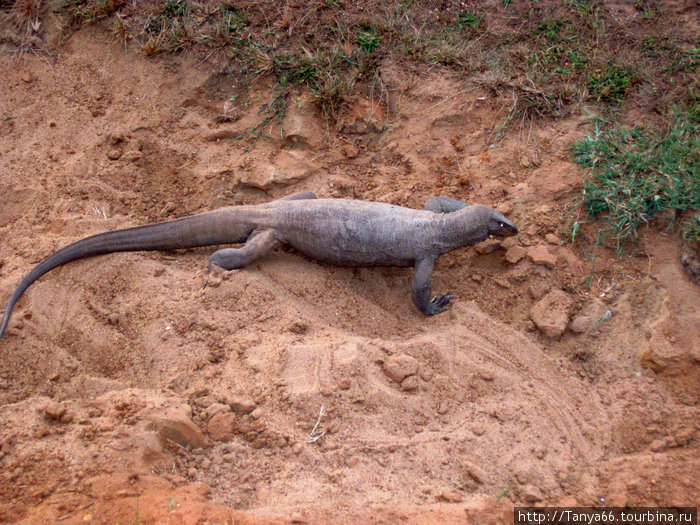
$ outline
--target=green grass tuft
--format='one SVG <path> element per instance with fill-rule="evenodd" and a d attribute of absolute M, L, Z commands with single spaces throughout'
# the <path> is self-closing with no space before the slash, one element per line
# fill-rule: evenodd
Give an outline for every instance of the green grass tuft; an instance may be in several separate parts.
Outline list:
<path fill-rule="evenodd" d="M 360 48 L 369 54 L 376 50 L 381 45 L 382 38 L 378 30 L 374 26 L 362 25 L 357 32 L 357 42 Z"/>
<path fill-rule="evenodd" d="M 608 64 L 604 69 L 595 71 L 589 75 L 588 86 L 591 93 L 596 96 L 597 100 L 615 104 L 620 104 L 626 96 L 632 85 L 635 74 L 631 68 L 618 66 L 613 64 Z"/>
<path fill-rule="evenodd" d="M 600 240 L 612 240 L 619 253 L 626 242 L 635 238 L 637 228 L 661 213 L 671 212 L 674 218 L 678 212 L 700 209 L 700 111 L 697 101 L 693 101 L 690 106 L 674 111 L 674 122 L 669 129 L 662 131 L 640 127 L 626 128 L 618 125 L 607 127 L 607 122 L 597 118 L 594 132 L 573 146 L 574 162 L 591 169 L 591 178 L 584 183 L 582 204 L 593 218 L 604 216 L 608 226 L 601 231 Z M 692 236 L 692 231 L 698 229 L 696 225 L 690 227 L 687 236 Z M 573 227 L 578 230 L 578 222 Z"/>

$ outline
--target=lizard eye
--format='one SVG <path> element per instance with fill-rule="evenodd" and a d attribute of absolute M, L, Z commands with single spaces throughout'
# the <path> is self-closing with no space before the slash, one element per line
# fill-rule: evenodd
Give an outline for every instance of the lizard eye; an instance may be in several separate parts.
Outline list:
<path fill-rule="evenodd" d="M 505 227 L 505 223 L 501 222 L 498 223 L 498 224 L 500 228 L 504 228 Z"/>

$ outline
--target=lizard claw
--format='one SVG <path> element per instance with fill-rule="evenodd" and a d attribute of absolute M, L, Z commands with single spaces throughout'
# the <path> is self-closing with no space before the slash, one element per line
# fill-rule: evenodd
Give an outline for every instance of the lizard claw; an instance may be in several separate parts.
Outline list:
<path fill-rule="evenodd" d="M 455 297 L 448 292 L 439 296 L 434 296 L 430 301 L 430 314 L 433 315 L 439 314 L 451 309 L 450 303 Z"/>

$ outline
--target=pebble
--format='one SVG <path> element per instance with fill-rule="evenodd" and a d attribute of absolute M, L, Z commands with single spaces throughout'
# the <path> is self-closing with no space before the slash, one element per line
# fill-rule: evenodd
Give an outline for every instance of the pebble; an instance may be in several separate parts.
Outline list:
<path fill-rule="evenodd" d="M 208 419 L 212 418 L 219 413 L 223 413 L 230 412 L 231 408 L 227 405 L 222 403 L 217 403 L 215 402 L 211 404 L 206 408 L 206 414 Z"/>
<path fill-rule="evenodd" d="M 436 495 L 436 500 L 449 503 L 459 503 L 463 501 L 463 497 L 458 493 L 450 490 L 446 490 L 441 492 Z"/>
<path fill-rule="evenodd" d="M 543 501 L 544 498 L 543 495 L 539 489 L 533 485 L 525 485 L 522 489 L 522 496 L 526 502 L 531 503 L 535 503 Z"/>
<path fill-rule="evenodd" d="M 409 376 L 415 375 L 418 371 L 419 365 L 416 359 L 406 354 L 400 354 L 389 357 L 384 364 L 383 369 L 386 375 L 395 382 L 400 383 Z"/>
<path fill-rule="evenodd" d="M 505 258 L 509 263 L 514 264 L 518 262 L 526 256 L 528 252 L 524 247 L 520 246 L 513 246 L 506 251 Z"/>
<path fill-rule="evenodd" d="M 569 321 L 569 310 L 573 303 L 574 299 L 567 293 L 559 289 L 554 289 L 533 305 L 530 311 L 530 318 L 541 332 L 550 338 L 557 338 L 565 331 Z"/>
<path fill-rule="evenodd" d="M 113 147 L 109 149 L 108 149 L 106 153 L 106 156 L 111 160 L 117 160 L 121 157 L 122 153 L 123 153 L 121 148 L 117 147 Z"/>
<path fill-rule="evenodd" d="M 346 144 L 341 147 L 341 152 L 343 156 L 349 159 L 353 159 L 358 157 L 359 153 L 359 149 L 355 146 L 351 144 Z"/>
<path fill-rule="evenodd" d="M 401 382 L 401 386 L 402 390 L 407 391 L 412 391 L 417 389 L 419 385 L 419 378 L 415 375 L 411 375 L 407 377 Z"/>
<path fill-rule="evenodd" d="M 530 247 L 527 251 L 527 255 L 534 263 L 539 265 L 543 265 L 549 268 L 554 268 L 556 264 L 556 257 L 549 250 L 547 246 L 543 244 L 539 244 L 538 246 Z"/>
<path fill-rule="evenodd" d="M 181 407 L 174 407 L 165 410 L 160 414 L 153 417 L 152 422 L 153 426 L 162 438 L 172 441 L 184 447 L 189 447 L 193 449 L 203 447 L 206 441 L 204 435 L 197 425 L 186 415 L 186 409 Z"/>
<path fill-rule="evenodd" d="M 490 239 L 476 245 L 475 249 L 479 254 L 483 255 L 491 253 L 501 246 L 501 241 L 496 239 Z"/>
<path fill-rule="evenodd" d="M 549 233 L 545 235 L 545 240 L 550 244 L 559 246 L 562 242 L 560 238 L 555 234 L 551 233 Z"/>
<path fill-rule="evenodd" d="M 255 410 L 256 406 L 255 401 L 249 398 L 245 397 L 236 397 L 228 400 L 228 404 L 233 412 L 239 415 L 244 415 L 249 414 Z"/>
<path fill-rule="evenodd" d="M 56 402 L 51 402 L 44 408 L 44 413 L 47 418 L 53 420 L 59 420 L 63 417 L 67 410 L 66 406 L 60 403 Z"/>
<path fill-rule="evenodd" d="M 486 473 L 479 467 L 469 462 L 463 462 L 464 472 L 474 481 L 479 484 L 483 484 L 487 478 Z"/>

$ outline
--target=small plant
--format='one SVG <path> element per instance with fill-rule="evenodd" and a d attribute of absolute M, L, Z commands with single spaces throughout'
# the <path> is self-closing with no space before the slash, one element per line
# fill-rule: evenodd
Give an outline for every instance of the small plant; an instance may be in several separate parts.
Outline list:
<path fill-rule="evenodd" d="M 588 63 L 588 59 L 581 51 L 577 50 L 569 50 L 568 55 L 569 60 L 574 68 L 578 70 L 582 70 L 586 67 Z"/>
<path fill-rule="evenodd" d="M 551 41 L 555 41 L 559 33 L 564 25 L 564 21 L 560 19 L 546 19 L 539 22 L 537 28 L 540 33 L 546 38 Z"/>
<path fill-rule="evenodd" d="M 455 17 L 457 25 L 461 28 L 478 29 L 485 15 L 478 16 L 474 13 L 466 11 L 456 13 Z"/>
<path fill-rule="evenodd" d="M 615 104 L 619 104 L 623 101 L 631 87 L 634 76 L 634 72 L 631 68 L 618 66 L 614 64 L 608 64 L 604 69 L 595 71 L 589 75 L 588 86 L 591 93 L 596 96 L 597 100 Z"/>
<path fill-rule="evenodd" d="M 183 17 L 187 15 L 189 11 L 189 6 L 186 0 L 166 0 L 160 12 L 161 16 L 169 18 Z"/>
<path fill-rule="evenodd" d="M 362 26 L 357 33 L 357 42 L 361 49 L 363 49 L 367 54 L 371 53 L 378 48 L 381 43 L 382 38 L 377 29 L 373 26 Z"/>
<path fill-rule="evenodd" d="M 653 130 L 641 127 L 627 128 L 609 125 L 601 119 L 596 119 L 594 132 L 573 146 L 574 161 L 591 170 L 591 178 L 584 183 L 582 205 L 593 218 L 604 216 L 608 226 L 601 231 L 600 240 L 608 239 L 613 241 L 619 253 L 625 243 L 635 238 L 637 228 L 659 215 L 668 212 L 674 220 L 677 213 L 700 209 L 700 111 L 696 100 L 692 106 L 675 112 L 673 125 L 666 131 Z M 697 233 L 697 226 L 691 223 L 684 235 L 691 236 Z M 578 222 L 572 226 L 578 230 Z"/>
<path fill-rule="evenodd" d="M 689 219 L 685 224 L 682 231 L 682 236 L 685 241 L 690 243 L 700 241 L 700 214 L 696 214 Z"/>

